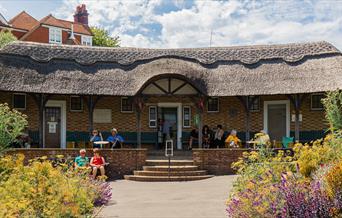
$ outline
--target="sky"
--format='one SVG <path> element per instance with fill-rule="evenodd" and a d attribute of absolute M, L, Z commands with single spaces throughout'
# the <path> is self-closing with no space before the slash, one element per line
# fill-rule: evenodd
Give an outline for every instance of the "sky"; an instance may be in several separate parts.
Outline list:
<path fill-rule="evenodd" d="M 113 36 L 119 36 L 121 47 L 135 47 L 156 48 L 205 47 L 260 44 L 273 44 L 327 40 L 342 51 L 342 0 L 262 0 L 228 1 L 164 0 L 64 0 L 0 0 L 0 11 L 7 20 L 24 10 L 39 20 L 50 13 L 58 18 L 72 20 L 76 6 L 80 4 L 86 4 L 89 15 L 89 22 L 91 26 L 98 26 L 106 29 Z"/>

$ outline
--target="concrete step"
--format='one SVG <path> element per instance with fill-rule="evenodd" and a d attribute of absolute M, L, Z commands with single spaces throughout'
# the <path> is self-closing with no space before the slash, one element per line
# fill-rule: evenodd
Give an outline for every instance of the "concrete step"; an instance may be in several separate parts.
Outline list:
<path fill-rule="evenodd" d="M 163 160 L 157 159 L 153 160 L 149 159 L 150 160 L 146 160 L 146 165 L 149 166 L 157 166 L 155 165 L 164 166 L 168 166 L 169 162 L 168 160 Z M 193 160 L 171 160 L 171 163 L 170 161 L 171 166 L 176 166 L 189 165 L 193 165 Z"/>
<path fill-rule="evenodd" d="M 172 166 L 170 167 L 170 171 L 194 171 L 198 170 L 198 166 L 192 165 L 186 165 L 182 166 Z M 156 166 L 143 166 L 143 170 L 146 171 L 168 171 L 169 167 L 167 166 L 158 165 Z"/>
<path fill-rule="evenodd" d="M 169 176 L 171 177 L 165 176 L 146 176 L 130 175 L 126 175 L 123 177 L 127 180 L 139 181 L 146 182 L 159 182 L 178 181 L 190 181 L 206 179 L 213 177 L 213 175 L 209 175 L 191 176 Z"/>
<path fill-rule="evenodd" d="M 173 154 L 175 155 L 171 158 L 176 158 L 181 156 L 184 157 L 192 157 L 192 151 L 184 150 L 174 150 Z M 150 156 L 154 156 L 165 157 L 165 150 L 148 150 L 147 154 L 150 158 Z"/>
<path fill-rule="evenodd" d="M 207 173 L 207 171 L 205 170 L 198 170 L 194 171 L 170 171 L 170 176 L 199 176 L 206 175 Z M 168 176 L 168 171 L 134 171 L 134 175 L 139 176 Z"/>
<path fill-rule="evenodd" d="M 152 160 L 168 160 L 168 157 L 167 157 L 160 155 L 149 155 L 148 154 L 147 159 Z M 181 155 L 177 155 L 179 156 L 174 156 L 170 159 L 173 160 L 193 160 L 193 159 L 192 155 L 187 156 Z"/>

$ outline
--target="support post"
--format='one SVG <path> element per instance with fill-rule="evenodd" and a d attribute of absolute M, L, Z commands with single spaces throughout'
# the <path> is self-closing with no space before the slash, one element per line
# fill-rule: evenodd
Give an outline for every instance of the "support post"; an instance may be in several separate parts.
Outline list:
<path fill-rule="evenodd" d="M 248 96 L 237 96 L 238 100 L 239 99 L 243 106 L 245 111 L 246 116 L 245 125 L 245 140 L 248 141 L 250 140 L 250 112 L 251 106 L 256 100 L 258 96 L 252 96 L 254 97 Z"/>
<path fill-rule="evenodd" d="M 93 126 L 93 115 L 94 107 L 93 96 L 89 96 L 88 99 L 88 113 L 89 129 L 89 133 L 91 133 L 94 127 Z"/>
<path fill-rule="evenodd" d="M 97 103 L 101 98 L 101 96 L 97 96 L 94 100 L 94 96 L 90 95 L 88 97 L 88 103 L 87 101 L 88 109 L 88 114 L 89 128 L 89 132 L 90 134 L 94 127 L 93 124 L 93 114 L 95 107 Z"/>
<path fill-rule="evenodd" d="M 46 95 L 42 93 L 38 94 L 31 94 L 31 95 L 34 99 L 38 108 L 38 115 L 39 119 L 38 122 L 39 140 L 39 147 L 44 148 L 44 120 L 45 106 L 50 97 L 50 95 Z"/>
<path fill-rule="evenodd" d="M 140 148 L 141 148 L 141 112 L 139 111 L 136 112 L 137 116 L 137 147 Z"/>
<path fill-rule="evenodd" d="M 300 123 L 299 119 L 300 109 L 302 104 L 304 100 L 308 95 L 306 94 L 301 94 L 303 95 L 297 94 L 293 94 L 295 95 L 287 95 L 287 96 L 293 105 L 295 110 L 295 141 L 299 141 L 300 139 L 299 135 L 300 133 Z"/>
<path fill-rule="evenodd" d="M 135 96 L 134 98 L 135 112 L 136 110 L 137 120 L 137 147 L 140 148 L 141 148 L 141 114 L 143 110 L 144 106 L 144 99 L 140 96 Z"/>
<path fill-rule="evenodd" d="M 45 109 L 44 98 L 44 94 L 40 94 L 39 98 L 38 96 L 39 102 L 39 147 L 44 148 L 44 117 Z"/>
<path fill-rule="evenodd" d="M 203 127 L 202 120 L 202 114 L 203 114 L 199 109 L 199 116 L 198 131 L 199 134 L 198 135 L 198 140 L 199 148 L 202 148 L 203 147 L 202 142 L 203 133 L 202 132 L 202 125 Z"/>

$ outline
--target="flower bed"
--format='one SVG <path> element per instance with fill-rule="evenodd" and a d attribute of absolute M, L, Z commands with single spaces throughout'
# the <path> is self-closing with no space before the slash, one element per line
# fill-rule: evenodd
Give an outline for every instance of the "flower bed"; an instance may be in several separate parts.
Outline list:
<path fill-rule="evenodd" d="M 62 156 L 57 157 L 55 162 L 46 160 L 46 157 L 38 158 L 33 160 L 27 165 L 23 164 L 24 155 L 17 155 L 15 156 L 6 156 L 0 159 L 0 217 L 78 217 L 90 215 L 92 214 L 95 206 L 100 206 L 107 203 L 111 197 L 111 187 L 103 180 L 94 180 L 89 177 L 89 170 L 80 168 L 75 170 L 66 162 L 62 161 Z"/>

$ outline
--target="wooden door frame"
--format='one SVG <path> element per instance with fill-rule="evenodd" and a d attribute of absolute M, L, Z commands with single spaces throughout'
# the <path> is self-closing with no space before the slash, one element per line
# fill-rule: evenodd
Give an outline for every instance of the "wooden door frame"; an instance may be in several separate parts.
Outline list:
<path fill-rule="evenodd" d="M 290 137 L 290 100 L 279 100 L 275 101 L 264 101 L 264 114 L 263 112 L 264 118 L 263 120 L 264 124 L 264 129 L 268 134 L 268 105 L 285 104 L 286 106 L 286 136 L 289 137 Z"/>
<path fill-rule="evenodd" d="M 60 148 L 66 148 L 66 101 L 60 100 L 48 100 L 45 106 L 46 107 L 59 107 L 61 110 L 61 121 L 60 138 Z M 45 128 L 43 128 L 43 146 L 45 149 Z M 44 123 L 44 127 L 45 125 L 45 112 L 43 117 Z"/>
<path fill-rule="evenodd" d="M 182 103 L 174 103 L 164 102 L 160 102 L 156 104 L 160 109 L 160 107 L 171 108 L 177 108 L 177 149 L 182 149 L 182 114 Z"/>

